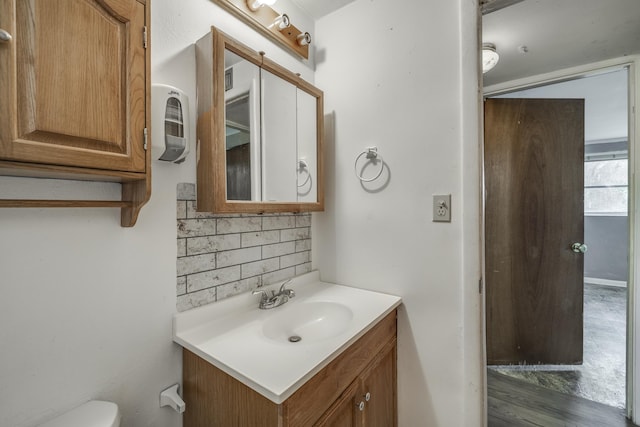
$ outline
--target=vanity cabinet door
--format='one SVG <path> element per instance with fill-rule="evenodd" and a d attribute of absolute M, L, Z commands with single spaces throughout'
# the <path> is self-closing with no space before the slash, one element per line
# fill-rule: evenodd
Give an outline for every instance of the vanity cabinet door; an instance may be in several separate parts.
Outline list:
<path fill-rule="evenodd" d="M 318 427 L 396 427 L 396 344 L 394 340 L 386 346 L 363 372 L 342 394 L 313 426 Z"/>
<path fill-rule="evenodd" d="M 314 427 L 356 427 L 362 425 L 362 411 L 364 408 L 364 403 L 360 406 L 362 401 L 359 397 L 360 393 L 360 381 L 356 379 L 332 405 L 318 421 L 314 425 Z"/>
<path fill-rule="evenodd" d="M 0 43 L 0 160 L 129 172 L 145 172 L 146 87 L 145 18 L 147 3 L 143 0 L 3 0 L 0 4 L 0 27 L 11 34 L 12 39 Z"/>
<path fill-rule="evenodd" d="M 393 348 L 388 348 L 386 354 L 375 362 L 370 367 L 362 376 L 362 388 L 359 398 L 365 401 L 365 410 L 362 412 L 364 420 L 362 425 L 366 427 L 392 427 L 397 425 L 396 414 L 396 346 L 394 342 Z"/>

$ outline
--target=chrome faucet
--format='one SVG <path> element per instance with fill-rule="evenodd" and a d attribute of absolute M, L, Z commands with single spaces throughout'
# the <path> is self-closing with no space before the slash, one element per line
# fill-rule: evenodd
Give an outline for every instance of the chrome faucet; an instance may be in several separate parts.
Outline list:
<path fill-rule="evenodd" d="M 257 289 L 252 292 L 252 295 L 261 294 L 261 297 L 259 305 L 259 309 L 269 309 L 277 307 L 286 303 L 289 299 L 295 297 L 295 292 L 291 289 L 286 289 L 285 286 L 291 282 L 291 278 L 282 284 L 277 294 L 272 289 L 270 297 L 268 292 L 261 289 Z"/>

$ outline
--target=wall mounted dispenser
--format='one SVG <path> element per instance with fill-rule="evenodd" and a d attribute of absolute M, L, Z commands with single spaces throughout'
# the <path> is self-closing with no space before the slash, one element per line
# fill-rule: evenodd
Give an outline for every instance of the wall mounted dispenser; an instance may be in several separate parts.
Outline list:
<path fill-rule="evenodd" d="M 153 159 L 177 163 L 182 163 L 186 158 L 189 151 L 189 100 L 184 92 L 174 87 L 161 84 L 152 84 L 152 155 Z"/>

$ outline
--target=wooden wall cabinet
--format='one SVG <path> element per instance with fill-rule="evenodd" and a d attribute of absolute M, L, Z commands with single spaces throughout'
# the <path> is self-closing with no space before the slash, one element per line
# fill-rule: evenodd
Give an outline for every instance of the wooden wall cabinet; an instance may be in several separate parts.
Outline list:
<path fill-rule="evenodd" d="M 196 74 L 198 111 L 197 122 L 198 145 L 197 152 L 197 211 L 219 213 L 267 213 L 324 211 L 324 205 L 324 111 L 324 95 L 322 91 L 283 67 L 213 27 L 211 31 L 196 42 Z M 229 153 L 239 132 L 246 134 L 248 138 L 243 143 L 249 146 L 243 167 L 237 164 L 237 157 Z M 243 179 L 241 183 L 226 183 L 234 179 Z M 236 188 L 246 189 L 237 194 Z M 238 115 L 238 111 L 245 112 L 244 116 Z"/>
<path fill-rule="evenodd" d="M 396 312 L 394 311 L 382 320 L 368 332 L 319 372 L 281 404 L 276 404 L 196 355 L 185 349 L 183 363 L 184 398 L 188 407 L 184 416 L 184 427 L 216 426 L 235 427 L 296 427 L 307 426 L 330 427 L 393 427 L 397 425 L 396 347 Z M 257 354 L 256 363 L 261 363 Z"/>
<path fill-rule="evenodd" d="M 123 226 L 133 226 L 141 207 L 150 197 L 150 153 L 147 149 L 147 136 L 150 132 L 150 94 L 148 28 L 150 18 L 148 0 L 1 0 L 0 5 L 0 26 L 11 38 L 0 43 L 0 175 L 118 182 L 122 183 L 122 199 L 117 201 L 1 200 L 0 207 L 57 206 L 110 206 L 122 208 L 121 222 Z"/>

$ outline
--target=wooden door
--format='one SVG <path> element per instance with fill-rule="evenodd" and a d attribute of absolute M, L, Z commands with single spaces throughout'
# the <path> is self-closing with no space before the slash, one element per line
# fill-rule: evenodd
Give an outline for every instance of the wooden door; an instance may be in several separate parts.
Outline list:
<path fill-rule="evenodd" d="M 146 68 L 144 39 L 146 2 L 132 0 L 0 0 L 0 27 L 12 33 L 13 39 L 0 45 L 0 159 L 111 170 L 145 172 L 144 132 L 146 125 Z"/>
<path fill-rule="evenodd" d="M 572 252 L 571 245 L 575 242 L 583 242 L 583 220 L 584 100 L 538 99 L 488 99 L 485 103 L 485 171 L 486 299 L 487 356 L 488 364 L 578 364 L 582 362 L 583 328 L 583 254 Z"/>

